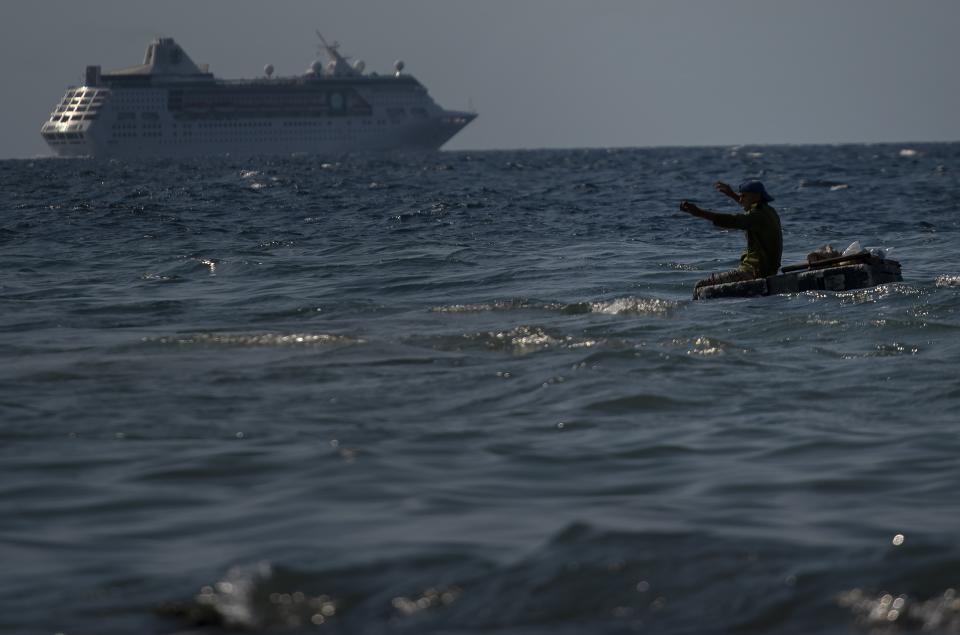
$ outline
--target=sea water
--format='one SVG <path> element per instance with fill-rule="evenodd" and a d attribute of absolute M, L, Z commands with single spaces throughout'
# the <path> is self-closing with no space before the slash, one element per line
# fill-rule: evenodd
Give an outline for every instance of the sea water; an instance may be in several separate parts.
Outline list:
<path fill-rule="evenodd" d="M 328 633 L 857 633 L 960 633 L 960 144 L 481 152 L 137 162 L 45 159 L 0 162 L 0 631 L 13 634 Z M 786 266 L 824 244 L 886 248 L 903 266 L 904 282 L 861 290 L 698 302 L 690 300 L 696 280 L 736 266 L 745 238 L 678 211 L 682 197 L 721 211 L 736 211 L 711 183 L 763 179 L 783 222 Z"/>

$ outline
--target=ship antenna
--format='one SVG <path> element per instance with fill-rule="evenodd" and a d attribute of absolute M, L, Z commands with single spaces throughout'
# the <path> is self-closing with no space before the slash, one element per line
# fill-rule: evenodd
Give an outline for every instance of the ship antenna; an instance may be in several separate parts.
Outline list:
<path fill-rule="evenodd" d="M 317 28 L 316 33 L 322 43 L 322 47 L 328 51 L 335 50 L 339 47 L 339 44 L 336 40 L 332 45 L 327 42 L 321 32 Z"/>

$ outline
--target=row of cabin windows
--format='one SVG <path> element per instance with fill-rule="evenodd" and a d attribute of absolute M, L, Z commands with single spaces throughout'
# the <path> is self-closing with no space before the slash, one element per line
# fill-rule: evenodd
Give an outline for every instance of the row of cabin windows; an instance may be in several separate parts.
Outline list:
<path fill-rule="evenodd" d="M 97 109 L 86 109 L 74 111 L 54 112 L 49 119 L 52 121 L 66 121 L 71 119 L 78 120 L 81 116 L 88 115 L 96 116 L 101 112 Z"/>
<path fill-rule="evenodd" d="M 195 132 L 188 130 L 174 131 L 168 136 L 177 137 L 187 137 L 198 136 L 206 138 L 226 140 L 242 138 L 246 139 L 253 138 L 274 139 L 282 136 L 287 137 L 299 138 L 303 137 L 324 138 L 356 134 L 353 130 L 298 130 L 276 131 L 245 131 L 238 130 L 234 131 L 212 130 Z M 116 126 L 111 129 L 111 135 L 123 137 L 138 135 L 137 127 L 128 127 Z M 141 130 L 141 136 L 160 136 L 162 132 L 158 129 Z"/>
<path fill-rule="evenodd" d="M 193 142 L 185 136 L 181 137 L 176 136 L 164 138 L 157 134 L 118 133 L 111 135 L 109 142 L 116 145 L 118 139 L 138 138 L 143 139 L 159 139 L 156 143 L 172 145 Z M 240 138 L 236 137 L 211 135 L 197 141 L 200 143 L 235 142 L 239 141 L 244 143 L 255 142 L 286 142 L 290 141 L 274 136 L 258 136 L 254 137 L 246 136 Z M 318 141 L 340 140 L 355 139 L 357 135 L 352 133 L 342 132 L 338 133 L 320 134 L 306 137 L 297 137 L 297 140 Z"/>
<path fill-rule="evenodd" d="M 88 121 L 97 119 L 99 115 L 97 112 L 93 112 L 81 115 L 55 115 L 50 118 L 50 121 L 55 123 L 59 122 L 76 121 Z"/>
<path fill-rule="evenodd" d="M 87 113 L 96 115 L 103 102 L 101 98 L 92 101 L 84 100 L 79 102 L 75 105 L 60 105 L 51 116 L 51 121 L 67 121 L 69 115 L 76 113 Z M 202 126 L 225 126 L 234 127 L 239 125 L 248 126 L 269 126 L 269 123 L 253 122 L 242 122 L 240 123 L 230 123 L 198 124 Z M 395 118 L 405 116 L 406 112 L 404 108 L 387 108 L 388 117 Z M 428 112 L 423 108 L 410 108 L 410 113 L 419 117 L 426 117 Z M 159 115 L 154 112 L 141 112 L 142 119 L 159 120 Z M 130 112 L 119 113 L 118 118 L 123 120 L 135 118 L 137 114 Z M 87 120 L 97 118 L 93 117 L 82 117 Z M 81 120 L 77 117 L 73 116 L 72 120 Z M 329 121 L 328 126 L 333 124 Z"/>
<path fill-rule="evenodd" d="M 272 122 L 243 121 L 245 122 L 222 122 L 200 123 L 192 124 L 199 128 L 211 129 L 234 128 L 272 128 L 273 126 Z M 184 124 L 185 128 L 191 125 L 189 124 Z"/>
<path fill-rule="evenodd" d="M 90 109 L 96 109 L 103 105 L 104 100 L 100 99 L 93 100 L 84 100 L 77 102 L 65 102 L 58 105 L 54 112 L 84 111 Z"/>
<path fill-rule="evenodd" d="M 62 101 L 65 103 L 72 100 L 89 99 L 96 97 L 100 97 L 101 98 L 109 94 L 109 90 L 81 89 L 67 91 Z"/>
<path fill-rule="evenodd" d="M 140 112 L 140 119 L 147 121 L 159 121 L 160 117 L 159 113 L 153 112 Z M 121 121 L 126 121 L 135 120 L 137 117 L 137 113 L 133 112 L 119 112 L 117 115 L 117 119 Z"/>
<path fill-rule="evenodd" d="M 92 100 L 88 99 L 65 101 L 58 105 L 57 110 L 76 109 L 85 107 L 102 105 L 104 100 L 100 98 L 97 98 Z"/>
<path fill-rule="evenodd" d="M 119 93 L 114 96 L 118 102 L 125 103 L 135 103 L 139 104 L 146 103 L 165 103 L 167 98 L 166 92 L 149 95 L 131 94 Z"/>
<path fill-rule="evenodd" d="M 54 114 L 60 113 L 83 112 L 99 109 L 103 102 L 97 102 L 92 104 L 86 104 L 78 106 L 60 106 L 55 109 Z"/>
<path fill-rule="evenodd" d="M 329 127 L 334 125 L 332 121 L 327 121 L 325 125 L 323 122 L 314 122 L 306 121 L 304 122 L 284 122 L 282 127 L 289 128 L 312 128 L 325 126 Z M 362 124 L 366 126 L 373 125 L 374 121 L 371 119 L 363 119 Z M 375 124 L 383 126 L 387 124 L 387 120 L 383 119 L 378 119 Z M 352 126 L 353 122 L 348 120 L 344 123 L 348 126 Z M 390 122 L 394 124 L 400 124 L 399 120 L 394 119 Z"/>
<path fill-rule="evenodd" d="M 117 139 L 135 138 L 158 139 L 160 144 L 175 145 L 181 143 L 175 133 L 173 139 L 162 139 L 160 134 L 147 132 L 138 135 L 136 131 L 130 132 L 113 132 L 110 142 L 112 146 L 118 143 Z M 355 138 L 355 133 L 347 131 L 334 131 L 317 132 L 303 136 L 299 136 L 300 139 L 321 140 L 341 140 Z M 64 144 L 68 143 L 77 144 L 82 143 L 83 133 L 48 133 L 44 135 L 51 144 Z M 202 142 L 228 142 L 237 140 L 236 136 L 232 137 L 226 136 L 221 133 L 212 133 Z M 253 137 L 245 136 L 242 141 L 276 141 L 280 140 L 275 134 Z M 183 137 L 192 136 L 184 133 Z"/>
<path fill-rule="evenodd" d="M 84 136 L 81 132 L 45 132 L 41 134 L 47 142 L 51 144 L 82 143 Z"/>

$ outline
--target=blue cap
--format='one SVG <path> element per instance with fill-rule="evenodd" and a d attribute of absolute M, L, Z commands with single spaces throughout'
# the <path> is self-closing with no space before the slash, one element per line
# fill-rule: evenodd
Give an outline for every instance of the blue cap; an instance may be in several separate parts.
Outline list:
<path fill-rule="evenodd" d="M 738 188 L 739 192 L 743 193 L 746 192 L 754 192 L 762 194 L 762 198 L 764 202 L 772 202 L 774 199 L 766 190 L 762 182 L 758 180 L 748 180 L 741 183 Z"/>

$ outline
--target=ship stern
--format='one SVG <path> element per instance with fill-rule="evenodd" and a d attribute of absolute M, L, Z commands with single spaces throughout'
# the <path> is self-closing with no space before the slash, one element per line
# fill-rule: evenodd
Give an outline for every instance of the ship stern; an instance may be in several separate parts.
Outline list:
<path fill-rule="evenodd" d="M 68 89 L 64 97 L 41 127 L 40 134 L 54 154 L 63 157 L 95 156 L 98 152 L 97 131 L 102 109 L 109 98 L 110 90 L 103 87 L 87 85 Z"/>

